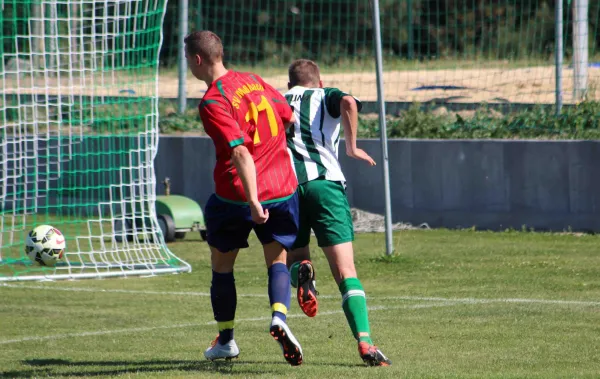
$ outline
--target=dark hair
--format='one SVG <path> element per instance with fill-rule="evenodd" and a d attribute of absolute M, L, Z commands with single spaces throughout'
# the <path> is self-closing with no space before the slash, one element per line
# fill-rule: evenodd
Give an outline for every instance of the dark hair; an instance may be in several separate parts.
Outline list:
<path fill-rule="evenodd" d="M 292 63 L 289 67 L 288 71 L 289 81 L 292 87 L 297 85 L 314 87 L 319 85 L 320 77 L 320 71 L 318 65 L 314 62 L 310 60 L 304 59 L 298 59 Z"/>
<path fill-rule="evenodd" d="M 188 54 L 194 55 L 198 55 L 209 63 L 221 62 L 223 59 L 223 46 L 220 38 L 214 33 L 210 31 L 198 31 L 190 33 L 184 40 L 186 46 L 186 50 Z"/>

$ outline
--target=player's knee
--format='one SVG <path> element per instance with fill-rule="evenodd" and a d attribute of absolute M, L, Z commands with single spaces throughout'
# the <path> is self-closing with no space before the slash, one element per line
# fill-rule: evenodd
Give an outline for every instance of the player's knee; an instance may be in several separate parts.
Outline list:
<path fill-rule="evenodd" d="M 267 261 L 266 262 L 268 267 L 269 267 L 274 264 L 281 263 L 288 265 L 287 264 L 286 256 L 285 255 L 281 256 L 278 256 L 274 258 Z"/>
<path fill-rule="evenodd" d="M 278 242 L 274 241 L 273 242 L 265 244 L 263 246 L 265 262 L 268 268 L 274 264 L 279 263 L 286 264 L 287 256 L 286 251 L 282 245 Z"/>
<path fill-rule="evenodd" d="M 212 263 L 212 270 L 217 273 L 222 274 L 230 273 L 233 272 L 233 265 L 219 264 Z"/>
<path fill-rule="evenodd" d="M 218 273 L 229 273 L 233 271 L 234 266 L 238 251 L 237 249 L 229 252 L 224 253 L 215 248 L 211 247 L 211 262 L 212 270 Z"/>

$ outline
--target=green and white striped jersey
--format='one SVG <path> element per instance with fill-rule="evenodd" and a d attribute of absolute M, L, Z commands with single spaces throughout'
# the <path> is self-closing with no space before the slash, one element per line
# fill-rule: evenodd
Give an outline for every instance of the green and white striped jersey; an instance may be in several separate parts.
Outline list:
<path fill-rule="evenodd" d="M 345 178 L 342 172 L 338 159 L 338 150 L 340 135 L 340 124 L 341 120 L 340 105 L 342 97 L 348 95 L 336 88 L 309 88 L 297 86 L 286 92 L 285 97 L 294 111 L 296 122 L 287 132 L 287 142 L 292 162 L 299 184 L 318 179 L 322 179 L 345 182 Z M 361 102 L 356 98 L 359 112 L 361 108 Z"/>

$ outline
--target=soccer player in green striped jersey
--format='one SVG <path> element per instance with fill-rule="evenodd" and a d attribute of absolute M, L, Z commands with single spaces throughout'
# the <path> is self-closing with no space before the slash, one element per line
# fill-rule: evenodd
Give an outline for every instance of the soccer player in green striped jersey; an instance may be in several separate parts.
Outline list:
<path fill-rule="evenodd" d="M 300 205 L 300 228 L 292 251 L 288 256 L 292 285 L 297 288 L 297 296 L 300 307 L 307 316 L 315 317 L 318 305 L 314 279 L 314 268 L 310 260 L 309 242 L 311 228 L 315 233 L 318 243 L 327 257 L 331 271 L 342 295 L 342 306 L 353 335 L 357 341 L 360 357 L 369 365 L 388 366 L 392 362 L 374 345 L 371 338 L 365 292 L 357 276 L 353 256 L 353 246 L 354 234 L 351 214 L 345 191 L 345 179 L 338 160 L 338 148 L 340 137 L 340 122 L 343 127 L 347 154 L 353 158 L 364 161 L 373 167 L 376 163 L 366 152 L 356 146 L 358 115 L 362 105 L 359 100 L 336 88 L 323 88 L 318 65 L 310 60 L 300 59 L 292 63 L 289 68 L 289 90 L 284 96 L 294 111 L 296 121 L 287 133 L 288 148 L 299 185 L 298 189 Z"/>

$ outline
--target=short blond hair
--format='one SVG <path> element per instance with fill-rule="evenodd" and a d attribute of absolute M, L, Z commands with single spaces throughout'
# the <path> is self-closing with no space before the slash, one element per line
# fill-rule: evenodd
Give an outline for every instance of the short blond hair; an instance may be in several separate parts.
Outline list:
<path fill-rule="evenodd" d="M 204 60 L 212 64 L 222 62 L 223 58 L 223 45 L 221 39 L 214 33 L 210 31 L 197 31 L 189 34 L 184 40 L 187 53 L 193 55 L 199 55 Z"/>
<path fill-rule="evenodd" d="M 320 78 L 320 73 L 319 66 L 313 61 L 306 59 L 297 59 L 289 66 L 288 73 L 290 85 L 293 87 L 298 85 L 308 87 L 315 87 L 319 86 Z"/>

